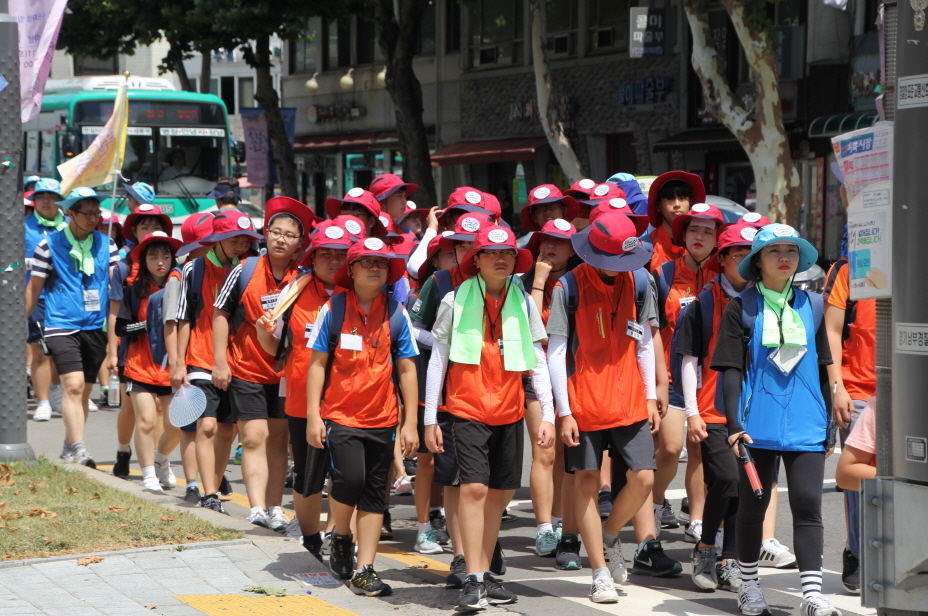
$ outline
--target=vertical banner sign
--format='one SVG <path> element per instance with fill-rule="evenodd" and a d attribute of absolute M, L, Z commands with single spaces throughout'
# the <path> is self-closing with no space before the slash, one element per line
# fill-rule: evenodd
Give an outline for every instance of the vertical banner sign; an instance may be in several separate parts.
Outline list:
<path fill-rule="evenodd" d="M 282 107 L 280 110 L 284 123 L 285 130 L 290 146 L 293 147 L 295 139 L 296 108 L 290 108 Z M 274 164 L 274 151 L 269 139 L 268 150 L 269 148 L 269 160 L 270 180 L 269 184 L 275 185 L 279 184 L 279 179 L 276 166 Z"/>
<path fill-rule="evenodd" d="M 249 183 L 255 185 L 265 185 L 270 183 L 269 146 L 267 123 L 263 111 L 259 108 L 246 108 L 242 107 L 240 112 L 245 140 L 246 160 Z"/>
<path fill-rule="evenodd" d="M 630 8 L 629 58 L 639 58 L 649 55 L 664 55 L 664 9 L 658 9 L 642 7 Z"/>
<path fill-rule="evenodd" d="M 19 42 L 21 103 L 21 118 L 24 123 L 34 119 L 40 112 L 44 88 L 50 72 L 50 68 L 66 5 L 68 0 L 9 0 L 9 13 L 18 24 Z"/>

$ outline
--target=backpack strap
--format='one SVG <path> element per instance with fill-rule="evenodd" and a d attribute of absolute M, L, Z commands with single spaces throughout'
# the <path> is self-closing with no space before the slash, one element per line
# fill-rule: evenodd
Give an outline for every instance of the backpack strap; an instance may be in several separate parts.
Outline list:
<path fill-rule="evenodd" d="M 329 301 L 329 311 L 330 317 L 328 333 L 328 355 L 325 380 L 322 395 L 323 400 L 328 386 L 335 352 L 337 348 L 345 316 L 347 299 L 345 293 L 343 292 L 332 296 Z"/>
<path fill-rule="evenodd" d="M 714 319 L 714 302 L 715 298 L 710 286 L 710 288 L 700 293 L 697 297 L 700 312 L 702 332 L 701 334 L 702 340 L 702 358 L 708 357 L 709 342 L 713 331 Z"/>
<path fill-rule="evenodd" d="M 824 299 L 822 295 L 818 293 L 811 293 L 807 291 L 804 291 L 810 303 L 813 315 L 813 320 L 816 333 L 818 332 L 823 321 Z"/>
<path fill-rule="evenodd" d="M 153 362 L 156 365 L 160 366 L 159 372 L 164 370 L 167 365 L 168 357 L 164 332 L 163 309 L 163 300 L 164 290 L 163 288 L 149 295 L 148 300 L 146 314 L 146 325 L 149 344 Z"/>
<path fill-rule="evenodd" d="M 402 403 L 398 364 L 398 359 L 399 343 L 406 319 L 404 312 L 402 303 L 391 297 L 388 297 L 388 308 L 391 342 L 390 352 L 392 371 L 392 379 L 396 392 L 398 403 Z"/>
<path fill-rule="evenodd" d="M 274 359 L 278 361 L 275 371 L 280 371 L 286 363 L 289 356 L 290 349 L 292 348 L 292 333 L 289 324 L 296 302 L 294 302 L 285 312 L 281 317 L 282 323 L 282 329 Z M 300 278 L 311 273 L 308 271 L 303 271 L 290 283 L 291 285 L 296 283 Z"/>
<path fill-rule="evenodd" d="M 857 300 L 853 300 L 848 297 L 845 303 L 845 309 L 844 322 L 842 332 L 842 343 L 848 340 L 851 335 L 851 328 L 856 321 L 856 314 Z M 848 266 L 848 259 L 843 257 L 835 262 L 829 273 L 822 295 L 824 299 L 829 298 L 843 267 L 844 268 Z"/>
<path fill-rule="evenodd" d="M 233 316 L 232 327 L 233 332 L 237 330 L 244 321 L 245 315 L 244 309 L 241 303 L 241 300 L 247 287 L 255 272 L 261 257 L 248 257 L 245 261 L 241 263 L 242 267 L 238 280 L 236 281 L 237 287 L 237 295 L 240 301 Z"/>
<path fill-rule="evenodd" d="M 636 294 L 635 293 L 636 311 L 636 320 L 640 319 L 641 312 L 643 312 L 647 295 L 650 291 L 650 276 L 645 268 L 639 268 L 633 272 L 634 281 Z"/>
<path fill-rule="evenodd" d="M 195 324 L 198 319 L 203 308 L 202 301 L 202 289 L 205 267 L 205 257 L 196 258 L 192 263 L 190 284 L 187 290 L 187 299 L 188 311 L 192 306 L 194 313 L 194 317 L 190 324 L 195 327 Z"/>
<path fill-rule="evenodd" d="M 663 329 L 667 327 L 667 319 L 665 309 L 665 304 L 670 292 L 675 274 L 675 260 L 663 263 L 660 269 L 657 273 L 656 278 L 658 285 L 658 309 L 660 328 Z"/>
<path fill-rule="evenodd" d="M 438 286 L 439 294 L 439 302 L 450 292 L 454 289 L 451 275 L 449 270 L 438 270 L 433 273 L 433 276 Z"/>
<path fill-rule="evenodd" d="M 576 337 L 575 317 L 578 305 L 579 299 L 578 287 L 574 276 L 572 272 L 567 272 L 559 278 L 559 282 L 564 289 L 568 320 L 568 329 L 567 372 L 568 376 L 574 374 L 575 368 L 573 353 Z"/>

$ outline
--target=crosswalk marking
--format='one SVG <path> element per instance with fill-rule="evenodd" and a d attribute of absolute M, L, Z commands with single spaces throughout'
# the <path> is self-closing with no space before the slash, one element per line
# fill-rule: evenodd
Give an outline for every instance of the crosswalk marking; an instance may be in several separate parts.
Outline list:
<path fill-rule="evenodd" d="M 845 594 L 841 582 L 841 573 L 825 569 L 823 573 L 822 592 L 833 606 L 843 611 L 866 616 L 875 616 L 877 612 L 873 609 L 861 606 L 861 597 Z M 778 591 L 793 596 L 798 599 L 802 598 L 798 569 L 782 569 L 760 568 L 760 580 L 763 588 Z"/>

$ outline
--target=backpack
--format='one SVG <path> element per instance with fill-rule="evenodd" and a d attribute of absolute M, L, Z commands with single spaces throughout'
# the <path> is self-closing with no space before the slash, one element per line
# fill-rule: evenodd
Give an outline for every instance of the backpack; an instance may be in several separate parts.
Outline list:
<path fill-rule="evenodd" d="M 205 256 L 192 261 L 191 272 L 191 280 L 188 286 L 186 296 L 188 311 L 193 307 L 194 315 L 190 321 L 191 327 L 195 327 L 203 307 L 201 302 L 202 296 L 202 290 L 205 267 Z"/>
<path fill-rule="evenodd" d="M 708 349 L 713 327 L 714 305 L 714 296 L 710 287 L 698 294 L 697 299 L 682 308 L 677 321 L 678 325 L 674 330 L 671 343 L 670 361 L 668 366 L 671 378 L 671 385 L 676 393 L 683 397 L 682 374 L 682 355 L 677 354 L 676 350 L 680 329 L 679 325 L 688 309 L 698 303 L 700 307 L 701 344 L 701 350 L 698 358 L 699 365 L 703 365 L 704 360 L 708 355 Z"/>
<path fill-rule="evenodd" d="M 856 321 L 856 312 L 857 300 L 853 300 L 849 297 L 846 302 L 845 309 L 844 322 L 842 332 L 842 343 L 848 340 L 851 335 L 851 329 Z M 830 294 L 838 274 L 842 267 L 846 267 L 848 263 L 847 257 L 841 257 L 834 265 L 827 280 L 825 289 L 823 292 L 823 298 Z"/>
<path fill-rule="evenodd" d="M 292 332 L 290 329 L 289 324 L 296 302 L 294 302 L 284 313 L 280 318 L 283 323 L 278 345 L 274 358 L 278 363 L 274 371 L 280 371 L 286 363 L 292 346 Z M 301 272 L 298 276 L 291 281 L 291 285 L 304 276 L 312 274 L 312 270 L 306 270 Z"/>
<path fill-rule="evenodd" d="M 256 270 L 258 264 L 261 257 L 255 257 L 253 256 L 246 259 L 240 263 L 242 269 L 236 283 L 237 297 L 241 300 L 246 289 Z M 244 306 L 239 302 L 233 315 L 230 324 L 230 333 L 234 334 L 244 321 L 245 315 Z"/>
<path fill-rule="evenodd" d="M 146 332 L 153 363 L 163 371 L 168 364 L 168 356 L 164 332 L 163 309 L 163 299 L 164 289 L 162 288 L 148 296 L 148 302 L 146 312 Z M 142 301 L 130 286 L 131 318 L 132 322 L 138 322 L 138 317 Z"/>

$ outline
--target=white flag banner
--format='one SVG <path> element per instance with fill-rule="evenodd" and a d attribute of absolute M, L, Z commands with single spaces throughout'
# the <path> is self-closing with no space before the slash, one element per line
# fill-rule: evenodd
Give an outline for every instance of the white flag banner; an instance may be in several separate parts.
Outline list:
<path fill-rule="evenodd" d="M 9 13 L 18 24 L 21 92 L 21 112 L 22 122 L 27 122 L 37 117 L 40 111 L 45 84 L 48 78 L 57 40 L 68 0 L 9 0 Z"/>

